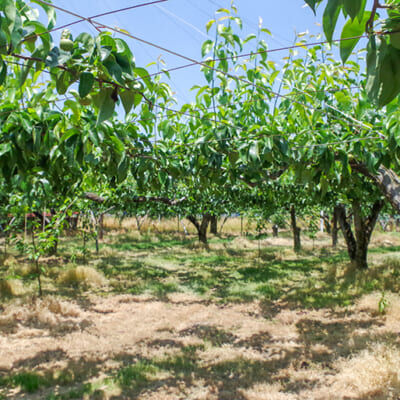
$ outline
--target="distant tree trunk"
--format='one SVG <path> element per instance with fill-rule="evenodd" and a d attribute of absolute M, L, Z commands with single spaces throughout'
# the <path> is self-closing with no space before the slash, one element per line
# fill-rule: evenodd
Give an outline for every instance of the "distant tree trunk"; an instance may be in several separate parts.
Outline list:
<path fill-rule="evenodd" d="M 227 217 L 226 215 L 223 221 L 220 225 L 220 230 L 219 232 L 221 235 L 222 231 L 222 230 L 226 222 L 229 218 L 228 214 Z"/>
<path fill-rule="evenodd" d="M 103 240 L 104 236 L 104 215 L 102 212 L 99 217 L 99 239 L 102 240 Z"/>
<path fill-rule="evenodd" d="M 290 212 L 291 216 L 291 225 L 293 234 L 294 244 L 294 251 L 296 252 L 300 251 L 301 247 L 301 243 L 300 234 L 301 230 L 297 225 L 296 218 L 296 214 L 294 205 L 292 205 L 291 208 Z"/>
<path fill-rule="evenodd" d="M 144 216 L 141 216 L 135 215 L 135 218 L 138 232 L 141 233 L 141 229 L 148 216 L 147 212 Z"/>
<path fill-rule="evenodd" d="M 202 219 L 200 223 L 195 216 L 191 215 L 187 216 L 187 218 L 196 228 L 198 235 L 199 241 L 205 244 L 206 245 L 208 245 L 207 238 L 207 231 L 209 223 L 211 219 L 211 214 L 207 213 L 202 215 Z"/>
<path fill-rule="evenodd" d="M 183 228 L 185 236 L 188 236 L 189 234 L 185 225 L 182 219 L 181 218 L 180 222 Z"/>
<path fill-rule="evenodd" d="M 216 215 L 212 215 L 210 221 L 210 233 L 216 235 L 218 234 L 218 217 Z"/>
<path fill-rule="evenodd" d="M 329 215 L 324 214 L 322 218 L 323 220 L 323 224 L 325 229 L 328 234 L 331 234 L 332 227 L 331 226 Z"/>
<path fill-rule="evenodd" d="M 279 228 L 278 225 L 274 224 L 272 227 L 273 235 L 273 237 L 278 237 Z"/>
<path fill-rule="evenodd" d="M 331 232 L 332 238 L 332 247 L 335 248 L 336 248 L 338 241 L 338 220 L 336 211 L 336 207 L 333 213 L 332 224 Z"/>
<path fill-rule="evenodd" d="M 372 232 L 376 224 L 379 214 L 383 207 L 384 203 L 383 201 L 376 201 L 373 205 L 369 215 L 365 216 L 363 215 L 361 205 L 359 201 L 352 201 L 352 208 L 354 220 L 355 237 L 352 231 L 351 226 L 346 215 L 345 207 L 342 205 L 336 207 L 338 220 L 346 242 L 350 260 L 355 265 L 357 269 L 367 269 L 368 267 L 367 259 L 368 247 Z"/>

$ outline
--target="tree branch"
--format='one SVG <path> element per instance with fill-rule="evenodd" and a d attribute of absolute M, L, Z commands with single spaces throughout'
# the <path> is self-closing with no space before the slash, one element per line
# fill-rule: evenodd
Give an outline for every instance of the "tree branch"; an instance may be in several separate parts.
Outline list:
<path fill-rule="evenodd" d="M 353 170 L 358 172 L 365 176 L 373 181 L 375 185 L 379 188 L 385 197 L 392 206 L 396 211 L 400 212 L 400 177 L 392 170 L 387 168 L 382 165 L 378 168 L 378 170 L 376 174 L 371 173 L 365 164 L 359 163 L 354 161 L 349 163 Z"/>
<path fill-rule="evenodd" d="M 132 201 L 138 203 L 153 202 L 157 202 L 162 203 L 173 206 L 180 204 L 186 200 L 187 198 L 185 197 L 178 199 L 173 200 L 165 197 L 161 197 L 149 196 L 148 197 L 144 196 L 138 196 L 140 197 L 133 198 Z"/>
<path fill-rule="evenodd" d="M 97 194 L 89 192 L 85 192 L 84 194 L 87 199 L 100 203 L 103 203 L 107 200 L 106 199 L 102 197 L 97 195 Z"/>

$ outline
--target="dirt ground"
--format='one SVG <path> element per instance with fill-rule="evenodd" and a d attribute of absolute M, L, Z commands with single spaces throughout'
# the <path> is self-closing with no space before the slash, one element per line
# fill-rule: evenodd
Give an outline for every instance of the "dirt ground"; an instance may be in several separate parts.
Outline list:
<path fill-rule="evenodd" d="M 400 399 L 400 297 L 389 295 L 387 311 L 384 315 L 376 311 L 380 293 L 366 295 L 353 306 L 345 308 L 312 310 L 294 308 L 280 301 L 256 301 L 243 304 L 217 304 L 192 294 L 177 293 L 160 300 L 147 295 L 92 295 L 72 302 L 50 295 L 42 299 L 16 300 L 2 307 L 0 317 L 0 378 L 27 371 L 44 378 L 47 383 L 32 393 L 26 393 L 17 384 L 12 388 L 0 387 L 0 399 L 65 399 L 69 398 L 167 400 L 187 399 L 206 400 L 381 399 Z M 85 393 L 77 390 L 89 382 L 91 389 Z"/>

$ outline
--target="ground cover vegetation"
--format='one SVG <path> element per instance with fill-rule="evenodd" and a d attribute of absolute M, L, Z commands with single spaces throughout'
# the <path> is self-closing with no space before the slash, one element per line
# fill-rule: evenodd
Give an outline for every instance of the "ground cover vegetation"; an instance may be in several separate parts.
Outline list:
<path fill-rule="evenodd" d="M 60 237 L 57 254 L 41 259 L 43 297 L 37 297 L 35 270 L 23 253 L 12 251 L 2 258 L 2 274 L 9 278 L 0 288 L 2 299 L 0 322 L 1 337 L 0 394 L 3 398 L 60 399 L 88 398 L 121 398 L 274 399 L 369 398 L 373 399 L 394 398 L 399 394 L 398 376 L 399 344 L 398 340 L 399 272 L 400 236 L 398 232 L 375 231 L 372 241 L 368 271 L 360 271 L 347 261 L 345 242 L 341 236 L 337 247 L 333 249 L 329 233 L 318 233 L 311 237 L 307 231 L 309 221 L 300 218 L 297 223 L 302 229 L 302 251 L 294 252 L 290 227 L 281 228 L 278 238 L 272 236 L 272 223 L 260 230 L 255 219 L 230 218 L 224 226 L 225 234 L 211 235 L 207 248 L 197 242 L 195 227 L 178 231 L 177 219 L 161 220 L 149 218 L 138 231 L 134 217 L 123 220 L 107 217 L 104 222 L 104 236 L 98 253 L 93 238 L 84 246 L 82 235 Z"/>
<path fill-rule="evenodd" d="M 378 240 L 368 252 L 376 224 L 400 210 L 398 72 L 398 1 L 375 2 L 369 12 L 365 1 L 328 0 L 322 19 L 327 42 L 311 46 L 301 34 L 279 69 L 268 57 L 268 30 L 260 23 L 258 31 L 243 38 L 242 22 L 235 6 L 219 10 L 205 28 L 215 39 L 205 41 L 199 51 L 204 82 L 194 86 L 195 102 L 177 107 L 164 70 L 154 76 L 137 64 L 126 42 L 112 34 L 112 28 L 92 22 L 100 32 L 95 38 L 84 32 L 74 39 L 66 28 L 57 44 L 52 38 L 57 16 L 50 2 L 4 0 L 0 2 L 0 127 L 0 221 L 3 238 L 1 293 L 26 299 L 34 284 L 38 297 L 22 306 L 12 301 L 2 305 L 5 344 L 24 334 L 33 343 L 45 330 L 62 341 L 81 331 L 89 347 L 95 343 L 84 335 L 101 336 L 100 344 L 118 345 L 110 337 L 120 337 L 123 347 L 110 348 L 110 357 L 87 362 L 77 346 L 44 347 L 44 359 L 14 360 L 12 351 L 6 354 L 0 384 L 2 397 L 22 396 L 31 391 L 53 398 L 120 396 L 151 398 L 171 389 L 171 399 L 190 393 L 193 398 L 295 398 L 307 395 L 316 397 L 326 376 L 339 391 L 342 384 L 354 398 L 396 396 L 398 377 L 392 368 L 398 357 L 394 310 L 386 314 L 390 301 L 397 305 L 397 240 L 396 234 L 388 234 L 388 246 Z M 132 347 L 121 339 L 131 330 L 115 331 L 105 316 L 113 312 L 123 321 L 133 302 L 145 315 Z M 380 378 L 364 370 L 354 382 L 365 382 L 361 374 L 369 375 L 371 386 L 347 382 L 344 377 L 352 364 L 370 359 Z M 339 46 L 342 62 L 335 59 L 333 33 L 341 11 L 346 19 Z M 318 246 L 318 220 L 323 215 L 333 247 Z M 118 232 L 104 239 L 104 220 L 109 213 L 120 219 Z M 216 237 L 227 229 L 230 215 L 240 215 L 240 234 Z M 141 237 L 122 234 L 125 219 L 133 215 Z M 165 236 L 156 220 L 169 218 L 180 235 Z M 33 368 L 47 358 L 57 358 L 59 375 L 51 375 L 45 365 Z M 169 308 L 181 316 L 182 329 L 177 332 L 173 321 L 163 319 Z M 241 353 L 216 365 L 209 360 L 223 356 L 225 346 Z M 367 52 L 352 53 L 364 32 L 369 36 Z M 290 229 L 291 246 L 287 237 L 265 238 L 267 226 L 276 235 L 283 229 Z M 191 324 L 190 304 L 205 316 Z M 221 332 L 212 310 L 228 319 Z M 244 330 L 247 322 L 254 328 L 255 347 L 245 341 L 254 336 Z M 252 236 L 243 239 L 249 220 L 254 221 Z M 366 305 L 379 291 L 378 308 Z M 302 378 L 316 369 L 314 384 Z M 149 235 L 148 221 L 160 232 Z M 305 1 L 314 10 L 322 1 Z M 117 114 L 118 106 L 126 113 L 124 122 Z M 274 323 L 279 325 L 280 334 L 270 333 Z M 336 328 L 346 339 L 337 341 Z M 66 383 L 68 391 L 53 388 Z M 384 253 L 393 256 L 377 263 Z M 285 343 L 272 351 L 272 343 Z M 327 363 L 315 365 L 320 356 Z M 255 351 L 253 358 L 241 352 Z M 292 364 L 302 356 L 304 364 Z M 381 346 L 373 351 L 366 344 Z M 148 343 L 153 334 L 154 346 Z"/>

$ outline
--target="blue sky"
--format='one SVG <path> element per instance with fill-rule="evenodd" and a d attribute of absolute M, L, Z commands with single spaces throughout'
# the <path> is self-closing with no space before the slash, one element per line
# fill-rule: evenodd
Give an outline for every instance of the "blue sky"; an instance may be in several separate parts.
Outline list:
<path fill-rule="evenodd" d="M 107 16 L 95 18 L 95 20 L 109 26 L 123 29 L 135 36 L 195 60 L 201 61 L 201 45 L 208 37 L 205 26 L 209 20 L 216 17 L 216 11 L 220 8 L 230 8 L 231 0 L 166 0 L 162 2 L 112 14 Z M 283 48 L 293 44 L 296 33 L 307 31 L 314 35 L 322 33 L 322 6 L 315 17 L 309 6 L 305 5 L 304 0 L 233 0 L 243 21 L 243 37 L 257 32 L 259 19 L 262 18 L 263 27 L 271 31 L 272 36 L 265 37 L 270 50 Z M 108 12 L 139 5 L 158 0 L 52 0 L 55 5 L 85 17 L 89 17 Z M 137 65 L 143 67 L 161 58 L 166 64 L 165 68 L 169 69 L 188 64 L 187 60 L 172 55 L 167 52 L 121 35 L 114 34 L 123 38 L 130 46 L 135 56 Z M 198 65 L 172 72 L 169 82 L 179 105 L 193 100 L 195 95 L 189 89 L 194 85 L 202 85 L 205 81 Z M 80 32 L 98 33 L 94 27 L 85 20 L 70 27 L 75 38 Z M 61 11 L 57 11 L 57 27 L 76 21 L 77 18 Z M 268 58 L 283 66 L 282 59 L 288 55 L 288 50 L 271 52 Z M 158 72 L 160 67 L 152 66 L 148 68 L 151 73 Z M 57 43 L 60 32 L 54 32 L 54 38 Z M 359 47 L 365 47 L 367 40 L 361 40 Z M 371 9 L 372 0 L 367 0 L 367 9 Z M 333 38 L 340 38 L 340 29 L 338 29 Z M 309 40 L 315 41 L 315 37 Z"/>
<path fill-rule="evenodd" d="M 206 23 L 211 19 L 215 18 L 215 11 L 222 7 L 230 8 L 231 0 L 169 0 L 164 2 L 114 14 L 96 19 L 106 25 L 123 29 L 127 31 L 133 35 L 196 60 L 201 60 L 201 45 L 208 38 L 205 27 Z M 295 33 L 307 31 L 314 33 L 321 32 L 321 28 L 318 24 L 320 16 L 315 17 L 311 10 L 304 6 L 303 0 L 235 0 L 234 4 L 238 9 L 238 14 L 243 20 L 243 36 L 257 32 L 260 17 L 264 26 L 272 32 L 272 36 L 266 38 L 269 48 L 274 49 L 285 47 L 293 44 Z M 71 11 L 82 16 L 89 17 L 103 13 L 145 3 L 145 0 L 53 0 L 53 4 Z M 120 35 L 127 41 L 134 53 L 138 65 L 144 67 L 160 58 L 166 63 L 166 68 L 172 68 L 187 64 L 186 60 L 169 54 L 169 53 Z M 179 103 L 189 102 L 194 98 L 189 89 L 194 85 L 201 83 L 202 78 L 197 65 L 171 74 L 170 84 Z M 75 37 L 83 30 L 96 35 L 94 27 L 86 21 L 73 25 L 70 29 Z M 57 10 L 57 25 L 60 26 L 70 22 L 76 21 L 77 18 Z M 270 57 L 277 62 L 287 55 L 287 51 L 273 53 Z M 150 70 L 155 73 L 158 67 L 153 65 Z M 54 33 L 55 41 L 59 33 Z"/>

